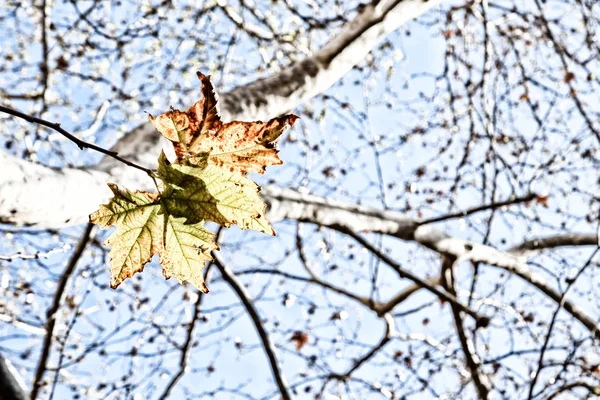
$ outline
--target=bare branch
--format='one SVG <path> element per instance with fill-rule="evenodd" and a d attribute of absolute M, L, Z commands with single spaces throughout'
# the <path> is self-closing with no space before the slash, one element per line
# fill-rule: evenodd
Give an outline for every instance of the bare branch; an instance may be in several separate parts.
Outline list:
<path fill-rule="evenodd" d="M 564 392 L 570 391 L 571 390 L 580 387 L 587 389 L 590 393 L 600 397 L 600 385 L 593 385 L 583 381 L 576 381 L 578 382 L 573 382 L 562 386 L 552 393 L 546 400 L 551 400 L 556 398 Z"/>
<path fill-rule="evenodd" d="M 194 292 L 197 296 L 191 321 L 188 324 L 185 341 L 181 350 L 181 354 L 179 364 L 179 368 L 176 374 L 171 379 L 165 388 L 158 400 L 164 400 L 168 398 L 172 390 L 180 379 L 184 374 L 188 363 L 188 358 L 192 342 L 196 324 L 200 316 L 202 300 L 204 296 L 204 293 L 194 288 Z M 204 281 L 208 282 L 210 278 L 209 275 L 211 268 L 213 264 L 211 262 L 204 271 Z"/>
<path fill-rule="evenodd" d="M 276 356 L 274 347 L 271 343 L 269 335 L 265 329 L 258 313 L 249 295 L 246 291 L 243 285 L 237 278 L 233 272 L 222 260 L 218 253 L 214 251 L 211 253 L 215 264 L 219 270 L 223 278 L 231 287 L 237 295 L 247 311 L 253 323 L 261 341 L 268 358 L 271 369 L 281 395 L 282 399 L 287 400 L 292 400 L 289 387 Z"/>
<path fill-rule="evenodd" d="M 94 227 L 92 223 L 88 223 L 71 258 L 61 276 L 57 284 L 52 303 L 47 312 L 46 334 L 43 342 L 41 354 L 38 362 L 30 396 L 32 400 L 36 399 L 42 384 L 42 380 L 46 367 L 52 344 L 55 324 L 56 324 L 56 314 L 61 305 L 63 294 L 69 279 L 74 271 L 77 264 L 86 248 Z"/>
<path fill-rule="evenodd" d="M 533 377 L 529 387 L 528 400 L 532 400 L 534 396 L 534 390 L 541 371 L 543 367 L 543 360 L 548 347 L 557 318 L 560 311 L 565 304 L 567 296 L 577 280 L 590 265 L 593 259 L 600 249 L 600 248 L 596 248 L 585 264 L 581 267 L 576 275 L 569 282 L 565 290 L 562 294 L 558 302 L 558 305 L 551 319 L 544 342 L 540 351 L 537 368 L 533 375 Z"/>
<path fill-rule="evenodd" d="M 456 297 L 444 291 L 439 289 L 413 274 L 413 273 L 403 268 L 390 258 L 359 235 L 352 231 L 339 228 L 338 230 L 347 234 L 353 238 L 367 249 L 397 272 L 401 278 L 407 278 L 423 288 L 439 297 L 440 299 L 456 305 L 459 309 L 472 317 L 476 320 L 478 326 L 486 327 L 489 323 L 489 318 L 481 316 L 458 301 Z"/>
<path fill-rule="evenodd" d="M 463 211 L 429 219 L 419 222 L 419 225 L 423 225 L 447 220 L 457 218 L 465 217 L 472 214 L 479 212 L 488 210 L 492 210 L 503 207 L 531 201 L 535 199 L 537 195 L 532 193 L 527 195 L 523 197 L 516 198 L 512 198 L 501 202 L 493 203 L 472 208 Z"/>
<path fill-rule="evenodd" d="M 384 334 L 380 342 L 376 345 L 368 352 L 360 358 L 354 362 L 354 363 L 345 373 L 341 374 L 333 374 L 332 378 L 340 380 L 344 380 L 349 379 L 351 375 L 365 363 L 367 362 L 381 350 L 385 347 L 386 344 L 390 342 L 393 338 L 397 337 L 397 333 L 395 327 L 395 323 L 393 317 L 389 314 L 385 314 L 384 318 L 386 325 L 386 329 Z"/>
<path fill-rule="evenodd" d="M 553 249 L 558 247 L 579 246 L 596 246 L 598 243 L 598 238 L 597 234 L 564 234 L 566 235 L 561 235 L 538 238 L 526 241 L 508 250 L 509 253 L 522 255 L 547 249 Z"/>
<path fill-rule="evenodd" d="M 70 250 L 71 246 L 65 243 L 61 246 L 52 249 L 44 252 L 39 252 L 31 254 L 25 254 L 21 252 L 18 252 L 14 254 L 8 255 L 0 255 L 0 260 L 11 262 L 17 259 L 38 259 L 47 258 L 54 254 L 63 253 Z"/>
<path fill-rule="evenodd" d="M 451 308 L 459 341 L 461 345 L 467 366 L 471 374 L 472 379 L 481 400 L 488 399 L 491 386 L 489 381 L 485 375 L 481 372 L 481 361 L 477 355 L 475 347 L 473 343 L 466 334 L 464 327 L 464 323 L 459 309 L 455 305 L 451 303 Z M 454 285 L 453 267 L 456 259 L 448 256 L 442 256 L 442 262 L 443 286 L 447 289 L 449 293 L 456 295 L 456 291 Z"/>
<path fill-rule="evenodd" d="M 0 112 L 1 112 L 18 117 L 32 123 L 44 126 L 54 130 L 58 132 L 76 144 L 80 150 L 87 148 L 109 156 L 118 161 L 130 167 L 135 168 L 144 172 L 153 177 L 153 170 L 141 166 L 135 163 L 118 156 L 118 153 L 114 151 L 110 151 L 88 142 L 81 140 L 61 127 L 61 123 L 53 123 L 43 119 L 31 116 L 5 106 L 0 105 Z"/>

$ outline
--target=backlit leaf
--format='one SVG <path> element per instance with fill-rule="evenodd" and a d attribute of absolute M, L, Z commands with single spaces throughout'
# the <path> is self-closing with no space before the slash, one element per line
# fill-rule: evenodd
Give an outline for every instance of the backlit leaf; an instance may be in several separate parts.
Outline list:
<path fill-rule="evenodd" d="M 104 244 L 111 247 L 110 255 L 111 287 L 115 288 L 125 279 L 141 271 L 156 253 L 163 267 L 163 274 L 167 279 L 174 277 L 181 282 L 189 282 L 205 293 L 209 292 L 203 280 L 202 270 L 206 262 L 212 260 L 211 251 L 219 249 L 213 234 L 204 227 L 205 221 L 211 221 L 226 227 L 236 224 L 242 229 L 251 229 L 272 235 L 274 231 L 264 215 L 266 206 L 259 196 L 260 187 L 246 176 L 247 172 L 263 173 L 267 166 L 281 164 L 275 143 L 282 133 L 293 124 L 297 117 L 290 115 L 263 122 L 231 122 L 223 125 L 219 116 L 216 94 L 208 76 L 198 73 L 202 86 L 203 99 L 197 102 L 186 112 L 172 110 L 150 120 L 157 130 L 172 142 L 177 158 L 171 163 L 163 153 L 159 156 L 157 172 L 153 175 L 160 193 L 134 192 L 110 184 L 114 197 L 90 216 L 90 221 L 104 227 L 115 225 L 116 229 Z"/>

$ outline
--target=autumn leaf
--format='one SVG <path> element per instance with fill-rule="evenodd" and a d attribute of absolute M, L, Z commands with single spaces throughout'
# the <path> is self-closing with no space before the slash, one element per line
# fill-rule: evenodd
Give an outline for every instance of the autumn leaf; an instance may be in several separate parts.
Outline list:
<path fill-rule="evenodd" d="M 296 346 L 296 350 L 301 350 L 302 347 L 308 343 L 309 338 L 307 333 L 302 331 L 295 331 L 293 335 L 290 339 L 290 341 L 295 342 Z"/>
<path fill-rule="evenodd" d="M 198 72 L 203 97 L 186 112 L 172 110 L 155 118 L 150 115 L 150 120 L 159 132 L 169 139 L 173 144 L 177 158 L 171 163 L 163 152 L 159 157 L 157 170 L 153 175 L 159 193 L 134 192 L 109 184 L 114 196 L 97 211 L 90 215 L 90 221 L 104 227 L 115 225 L 116 229 L 104 244 L 111 247 L 110 256 L 111 287 L 115 288 L 124 280 L 143 270 L 144 266 L 157 254 L 166 279 L 174 277 L 181 282 L 188 281 L 206 294 L 208 290 L 203 279 L 202 269 L 207 261 L 212 260 L 210 252 L 218 249 L 213 233 L 203 227 L 206 220 L 228 227 L 234 224 L 243 229 L 251 229 L 272 235 L 276 234 L 264 215 L 266 206 L 259 196 L 260 187 L 245 175 L 249 172 L 263 173 L 267 166 L 281 164 L 275 143 L 284 131 L 294 124 L 297 116 L 289 115 L 263 122 L 232 122 L 223 124 L 218 113 L 218 97 L 208 77 Z"/>
<path fill-rule="evenodd" d="M 275 234 L 271 226 L 264 216 L 266 206 L 259 196 L 259 186 L 241 173 L 224 169 L 211 165 L 207 165 L 203 168 L 173 163 L 169 163 L 163 153 L 159 159 L 159 166 L 158 173 L 167 182 L 173 185 L 169 197 L 164 200 L 168 205 L 182 210 L 190 222 L 211 221 L 227 227 L 233 224 L 237 225 L 242 229 L 251 229 L 271 235 Z"/>
<path fill-rule="evenodd" d="M 105 241 L 105 245 L 111 247 L 109 255 L 111 259 L 111 287 L 115 288 L 125 279 L 143 270 L 144 265 L 150 261 L 153 255 L 158 252 L 160 248 L 164 247 L 160 227 L 158 196 L 154 194 L 142 192 L 133 193 L 127 190 L 120 190 L 115 184 L 108 184 L 114 195 L 107 205 L 101 205 L 99 210 L 90 215 L 90 221 L 104 228 L 115 224 L 118 229 Z"/>
<path fill-rule="evenodd" d="M 545 207 L 547 208 L 549 206 L 548 199 L 549 201 L 549 196 L 547 195 L 538 195 L 535 199 L 536 204 L 540 204 Z"/>
<path fill-rule="evenodd" d="M 204 283 L 201 271 L 206 261 L 211 260 L 210 251 L 219 248 L 213 240 L 214 234 L 204 228 L 202 222 L 194 224 L 184 224 L 184 218 L 173 215 L 173 209 L 167 210 L 157 194 L 142 192 L 133 193 L 126 189 L 122 190 L 113 184 L 108 184 L 115 196 L 105 205 L 101 205 L 100 209 L 90 216 L 90 221 L 104 227 L 116 225 L 118 229 L 103 243 L 111 248 L 109 255 L 111 259 L 111 288 L 117 288 L 123 280 L 143 270 L 145 264 L 151 261 L 153 255 L 158 253 L 163 269 L 163 274 L 167 279 L 174 275 L 180 282 L 187 281 L 206 293 L 208 289 Z"/>
<path fill-rule="evenodd" d="M 149 114 L 150 121 L 159 132 L 173 143 L 177 157 L 181 159 L 193 153 L 193 147 L 202 137 L 212 131 L 219 131 L 222 125 L 218 111 L 217 101 L 218 97 L 211 82 L 209 77 L 197 71 L 197 75 L 201 82 L 201 90 L 203 98 L 192 106 L 187 112 L 182 112 L 178 110 L 172 110 L 155 118 Z"/>
<path fill-rule="evenodd" d="M 564 78 L 564 82 L 567 83 L 568 83 L 575 79 L 575 74 L 572 72 L 566 72 Z"/>
<path fill-rule="evenodd" d="M 236 121 L 223 124 L 218 113 L 217 97 L 208 76 L 198 73 L 204 98 L 195 104 L 186 112 L 172 110 L 157 117 L 149 116 L 150 120 L 157 130 L 173 143 L 178 161 L 182 161 L 194 165 L 204 162 L 232 171 L 264 173 L 266 166 L 282 164 L 275 146 L 277 139 L 298 119 L 294 114 L 272 119 L 267 122 L 246 122 Z"/>

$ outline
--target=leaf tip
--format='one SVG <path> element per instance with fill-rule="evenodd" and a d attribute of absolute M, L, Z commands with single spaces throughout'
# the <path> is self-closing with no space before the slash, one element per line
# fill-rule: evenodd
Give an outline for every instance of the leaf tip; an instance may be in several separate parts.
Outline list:
<path fill-rule="evenodd" d="M 208 77 L 201 72 L 202 71 L 197 71 L 196 73 L 199 80 L 202 81 L 207 78 L 209 79 L 210 78 L 208 75 Z"/>
<path fill-rule="evenodd" d="M 209 293 L 209 290 L 204 281 L 201 283 L 201 287 L 200 290 L 205 294 Z"/>

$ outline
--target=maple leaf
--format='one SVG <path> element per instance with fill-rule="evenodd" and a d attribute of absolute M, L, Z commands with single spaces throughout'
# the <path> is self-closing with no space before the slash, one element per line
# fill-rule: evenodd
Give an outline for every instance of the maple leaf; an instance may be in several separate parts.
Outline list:
<path fill-rule="evenodd" d="M 207 292 L 201 272 L 205 262 L 211 260 L 210 251 L 219 247 L 213 240 L 214 234 L 204 228 L 202 222 L 194 224 L 184 224 L 184 218 L 173 214 L 173 209 L 166 209 L 158 194 L 143 192 L 132 192 L 126 189 L 122 190 L 113 184 L 108 184 L 114 195 L 107 204 L 101 205 L 99 210 L 90 215 L 90 221 L 104 227 L 116 225 L 118 229 L 103 243 L 111 248 L 109 255 L 111 259 L 111 279 L 110 284 L 113 289 L 119 286 L 122 281 L 143 270 L 145 264 L 151 261 L 153 255 L 158 253 L 163 269 L 163 274 L 167 279 L 174 275 L 180 282 L 188 281 L 202 291 Z"/>
<path fill-rule="evenodd" d="M 97 211 L 90 215 L 90 221 L 104 227 L 116 225 L 116 230 L 104 243 L 111 248 L 110 254 L 111 287 L 115 288 L 125 279 L 143 270 L 144 266 L 157 254 L 166 278 L 175 277 L 181 282 L 188 281 L 202 291 L 209 292 L 203 280 L 202 270 L 206 262 L 212 260 L 210 252 L 218 249 L 213 233 L 204 228 L 205 221 L 211 221 L 226 227 L 236 224 L 242 229 L 251 229 L 274 235 L 273 229 L 264 216 L 266 206 L 259 196 L 260 187 L 245 175 L 249 172 L 263 173 L 267 166 L 281 164 L 275 142 L 287 128 L 293 125 L 297 117 L 289 115 L 263 122 L 222 122 L 218 112 L 218 97 L 208 77 L 198 72 L 203 97 L 186 112 L 172 110 L 157 117 L 148 117 L 157 130 L 173 143 L 177 158 L 171 164 L 163 152 L 159 157 L 157 171 L 152 176 L 163 182 L 155 182 L 160 193 L 134 192 L 109 184 L 114 196 Z"/>
<path fill-rule="evenodd" d="M 251 229 L 271 235 L 276 234 L 264 216 L 266 206 L 259 196 L 259 186 L 241 173 L 224 169 L 211 165 L 207 165 L 203 168 L 175 163 L 170 164 L 163 153 L 159 158 L 159 176 L 163 177 L 170 186 L 170 194 L 165 200 L 167 204 L 183 210 L 189 221 L 194 222 L 205 220 L 214 222 L 227 227 L 234 224 L 238 225 L 241 229 Z"/>
<path fill-rule="evenodd" d="M 218 97 L 210 81 L 210 78 L 199 72 L 196 73 L 201 82 L 201 90 L 203 98 L 192 106 L 187 112 L 182 112 L 178 110 L 172 110 L 155 118 L 149 114 L 149 119 L 154 126 L 159 132 L 173 143 L 176 154 L 178 158 L 184 158 L 193 152 L 192 149 L 196 141 L 203 135 L 208 134 L 210 130 L 219 130 L 222 125 L 218 111 L 217 101 Z"/>
<path fill-rule="evenodd" d="M 266 166 L 282 164 L 275 146 L 276 141 L 296 120 L 298 116 L 290 115 L 272 119 L 266 122 L 257 121 L 253 122 L 246 122 L 236 121 L 223 124 L 219 115 L 217 103 L 217 96 L 209 77 L 198 72 L 203 98 L 192 106 L 187 112 L 172 110 L 155 118 L 149 114 L 149 119 L 158 131 L 173 143 L 178 161 L 186 159 L 188 164 L 196 164 L 206 161 L 210 164 L 232 171 L 264 173 Z"/>

